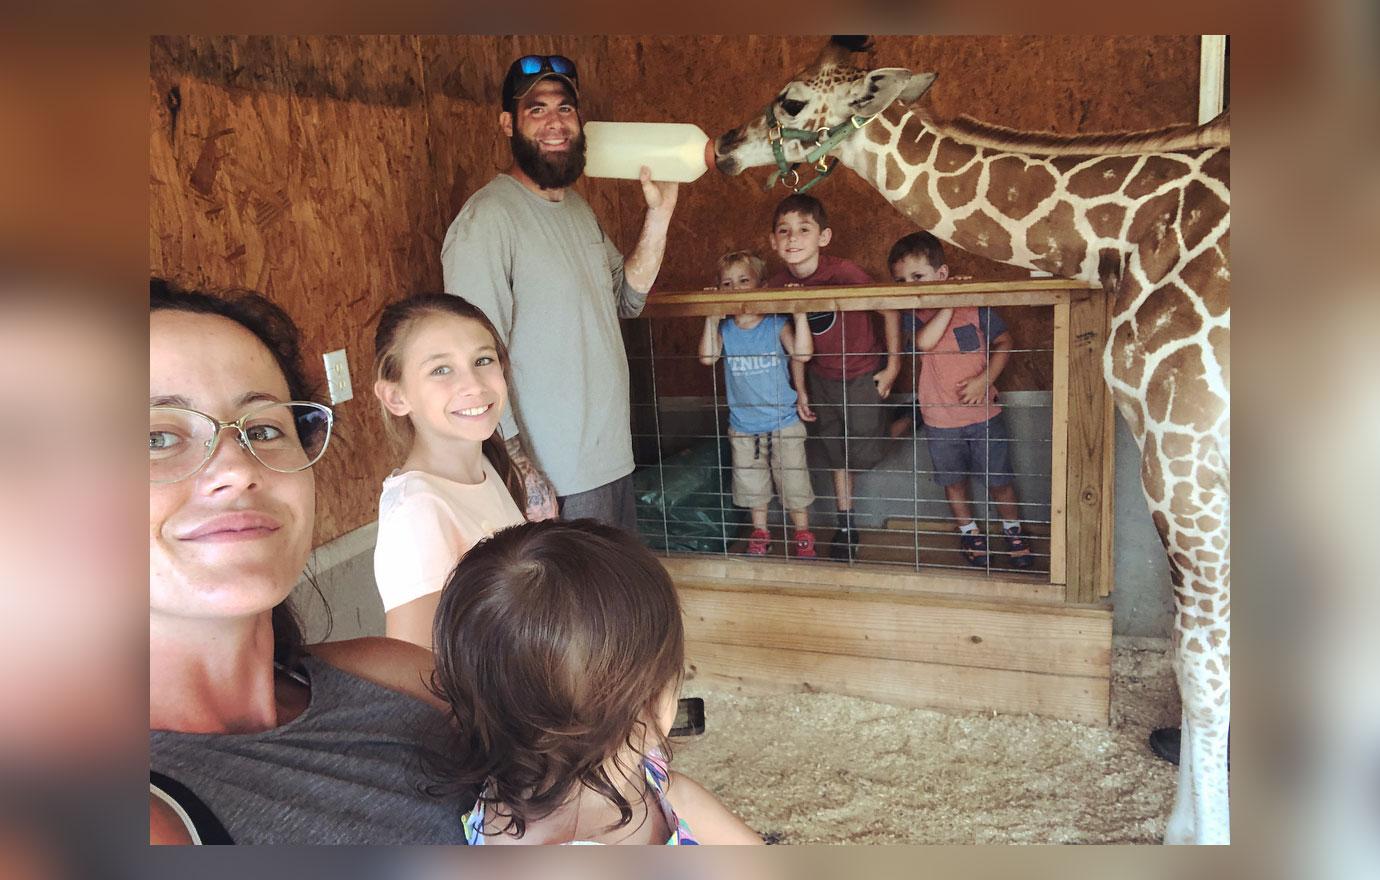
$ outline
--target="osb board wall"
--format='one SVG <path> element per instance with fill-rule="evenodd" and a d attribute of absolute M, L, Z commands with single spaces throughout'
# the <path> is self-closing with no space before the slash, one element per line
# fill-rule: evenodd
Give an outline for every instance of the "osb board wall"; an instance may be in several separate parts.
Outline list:
<path fill-rule="evenodd" d="M 284 306 L 303 326 L 310 368 L 320 379 L 320 352 L 346 346 L 356 386 L 356 399 L 339 407 L 341 444 L 319 467 L 318 541 L 328 540 L 374 518 L 379 481 L 394 463 L 369 393 L 371 321 L 384 303 L 408 291 L 440 288 L 439 246 L 449 222 L 466 198 L 508 164 L 507 148 L 497 128 L 499 89 L 509 60 L 527 52 L 560 52 L 579 63 L 584 119 L 694 122 L 712 136 L 752 117 L 821 46 L 824 38 L 759 36 L 386 36 L 283 38 L 158 38 L 153 41 L 151 77 L 151 269 L 187 284 L 258 288 Z M 936 71 L 940 75 L 926 99 L 941 117 L 963 113 L 1013 127 L 1066 133 L 1145 128 L 1192 120 L 1196 115 L 1198 44 L 1197 37 L 923 37 L 879 36 L 870 64 Z M 784 192 L 763 193 L 764 168 L 732 178 L 710 173 L 682 189 L 657 290 L 697 289 L 710 283 L 715 258 L 731 248 L 764 246 L 772 208 Z M 830 252 L 855 260 L 881 281 L 888 245 L 913 228 L 862 181 L 843 172 L 815 191 L 828 205 L 835 233 Z M 692 360 L 700 322 L 666 320 L 653 327 L 662 394 L 708 393 L 710 372 Z M 645 208 L 636 182 L 584 180 L 577 186 L 625 254 L 634 246 Z M 1017 348 L 1048 347 L 1052 335 L 1048 310 L 1007 310 Z M 1050 388 L 1049 358 L 1015 358 L 1001 384 L 1008 388 Z M 953 273 L 994 280 L 1021 277 L 1020 271 L 951 251 Z M 645 341 L 645 328 L 634 326 L 628 336 Z"/>
<path fill-rule="evenodd" d="M 321 353 L 343 347 L 349 352 L 355 399 L 337 406 L 338 426 L 331 452 L 315 467 L 318 492 L 316 539 L 322 543 L 374 519 L 380 480 L 394 464 L 370 390 L 372 321 L 383 304 L 419 286 L 440 287 L 441 278 L 431 237 L 442 223 L 427 148 L 427 112 L 422 97 L 415 39 L 405 37 L 154 39 L 151 55 L 150 105 L 151 270 L 187 285 L 208 288 L 245 287 L 262 292 L 287 309 L 304 331 L 303 350 L 309 374 L 324 386 Z"/>

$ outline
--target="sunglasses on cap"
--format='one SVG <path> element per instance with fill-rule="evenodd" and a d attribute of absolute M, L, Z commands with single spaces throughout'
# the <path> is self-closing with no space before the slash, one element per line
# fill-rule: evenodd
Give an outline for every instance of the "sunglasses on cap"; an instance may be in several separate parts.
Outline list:
<path fill-rule="evenodd" d="M 578 75 L 573 62 L 563 55 L 529 55 L 518 58 L 510 65 L 502 86 L 502 104 L 506 112 L 515 110 L 515 103 L 543 79 L 549 76 L 559 77 L 569 86 L 572 98 L 578 101 Z"/>
<path fill-rule="evenodd" d="M 516 60 L 513 65 L 524 75 L 528 76 L 544 72 L 549 72 L 569 77 L 574 80 L 579 80 L 574 63 L 563 55 L 527 55 Z"/>

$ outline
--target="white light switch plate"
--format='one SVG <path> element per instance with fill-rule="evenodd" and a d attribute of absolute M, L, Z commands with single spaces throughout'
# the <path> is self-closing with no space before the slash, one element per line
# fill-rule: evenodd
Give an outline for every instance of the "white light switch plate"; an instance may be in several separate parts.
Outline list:
<path fill-rule="evenodd" d="M 329 396 L 332 404 L 337 404 L 353 399 L 352 387 L 345 349 L 341 349 L 323 354 Z"/>

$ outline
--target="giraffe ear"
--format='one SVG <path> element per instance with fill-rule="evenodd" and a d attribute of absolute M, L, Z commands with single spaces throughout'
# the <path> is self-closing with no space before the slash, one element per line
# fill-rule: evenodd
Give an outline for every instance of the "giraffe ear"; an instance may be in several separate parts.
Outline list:
<path fill-rule="evenodd" d="M 925 73 L 915 74 L 905 68 L 881 68 L 870 72 L 854 85 L 854 93 L 849 102 L 850 108 L 856 114 L 869 116 L 880 112 L 894 101 L 910 104 L 919 99 L 930 87 L 936 79 L 936 73 Z"/>

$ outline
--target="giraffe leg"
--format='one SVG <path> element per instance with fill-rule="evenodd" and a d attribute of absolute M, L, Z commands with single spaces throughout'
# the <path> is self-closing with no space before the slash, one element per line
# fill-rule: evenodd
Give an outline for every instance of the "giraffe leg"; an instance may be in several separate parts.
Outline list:
<path fill-rule="evenodd" d="M 1193 793 L 1192 752 L 1191 740 L 1185 733 L 1189 726 L 1186 712 L 1181 716 L 1178 777 L 1174 804 L 1166 825 L 1164 843 L 1173 845 L 1193 844 L 1196 821 Z"/>
<path fill-rule="evenodd" d="M 1216 529 L 1189 533 L 1171 526 L 1167 538 L 1175 584 L 1176 624 L 1174 666 L 1183 706 L 1181 732 L 1179 787 L 1165 837 L 1166 843 L 1223 844 L 1230 843 L 1227 742 L 1230 723 L 1229 570 L 1225 545 L 1220 552 L 1212 548 L 1226 543 L 1228 507 L 1224 483 L 1194 492 L 1197 508 L 1194 523 L 1209 513 L 1221 525 Z M 1181 508 L 1170 515 L 1175 522 L 1185 521 Z"/>
<path fill-rule="evenodd" d="M 1165 438 L 1166 432 L 1159 428 L 1137 438 L 1142 443 L 1142 478 L 1153 519 L 1165 547 L 1174 587 L 1173 665 L 1182 703 L 1179 785 L 1165 835 L 1165 843 L 1229 843 L 1229 817 L 1226 746 L 1230 718 L 1229 481 L 1222 438 L 1211 436 Z"/>
<path fill-rule="evenodd" d="M 1194 832 L 1190 843 L 1224 845 L 1230 843 L 1230 824 L 1228 790 L 1227 749 L 1229 722 L 1229 711 L 1219 711 L 1206 721 L 1196 721 L 1190 717 L 1186 717 L 1187 726 L 1183 729 L 1182 741 L 1188 744 L 1186 754 L 1191 756 L 1190 769 L 1194 818 Z"/>

